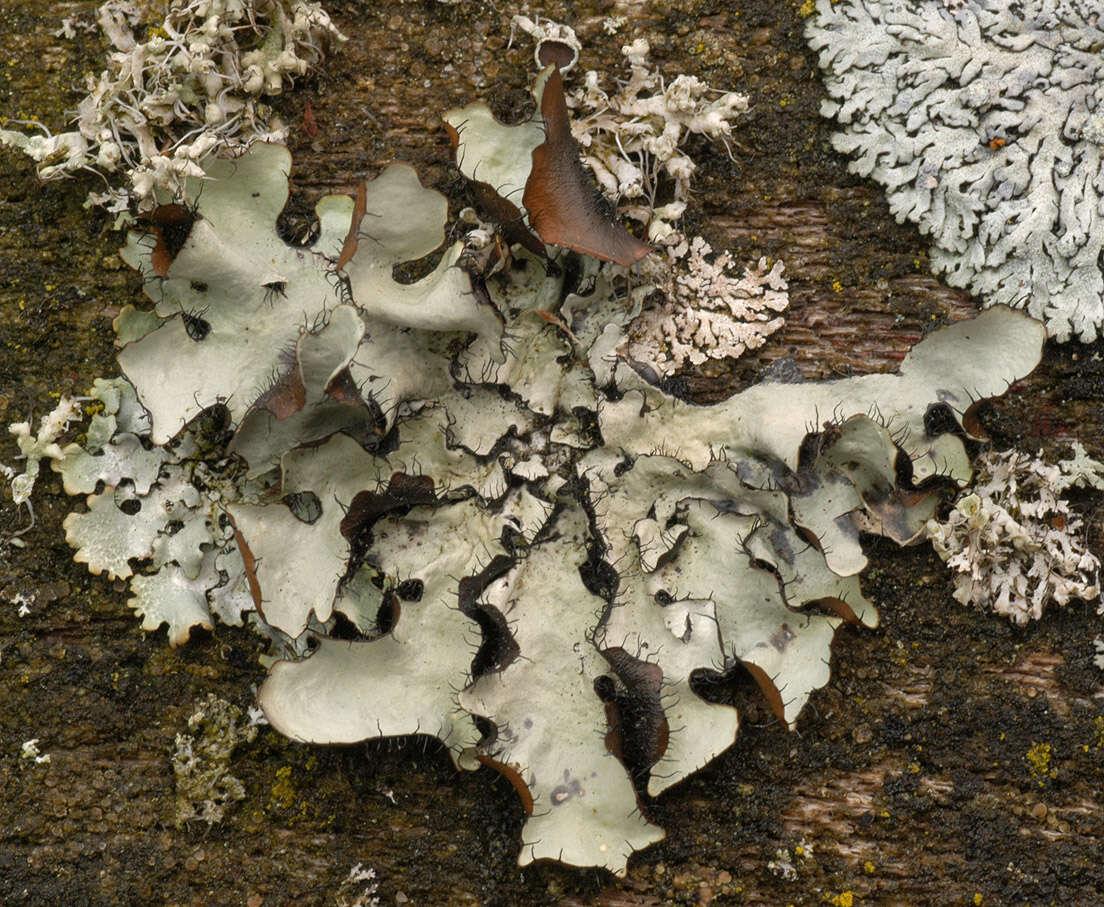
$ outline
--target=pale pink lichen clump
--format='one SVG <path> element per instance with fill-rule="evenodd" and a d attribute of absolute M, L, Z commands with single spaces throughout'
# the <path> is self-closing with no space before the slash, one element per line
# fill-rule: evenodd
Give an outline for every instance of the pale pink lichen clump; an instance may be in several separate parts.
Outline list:
<path fill-rule="evenodd" d="M 664 299 L 660 304 L 647 307 L 633 323 L 624 352 L 633 361 L 646 362 L 661 375 L 667 376 L 687 365 L 699 365 L 710 359 L 734 358 L 763 345 L 768 337 L 782 327 L 785 319 L 779 315 L 790 304 L 781 260 L 770 266 L 764 257 L 755 266 L 747 267 L 739 278 L 732 271 L 732 255 L 726 251 L 710 258 L 712 248 L 702 237 L 696 237 L 688 243 L 684 237 L 675 247 L 664 248 L 667 258 L 643 263 L 642 270 L 663 291 Z"/>
<path fill-rule="evenodd" d="M 1100 561 L 1088 548 L 1084 523 L 1061 495 L 1072 486 L 1088 486 L 1104 490 L 1104 464 L 1088 458 L 1080 444 L 1074 441 L 1074 456 L 1055 465 L 1016 451 L 985 453 L 978 462 L 979 480 L 970 492 L 961 496 L 945 521 L 930 520 L 926 531 L 937 553 L 954 572 L 955 600 L 1004 615 L 1020 625 L 1039 618 L 1050 601 L 1064 606 L 1072 597 L 1090 601 L 1100 596 Z"/>

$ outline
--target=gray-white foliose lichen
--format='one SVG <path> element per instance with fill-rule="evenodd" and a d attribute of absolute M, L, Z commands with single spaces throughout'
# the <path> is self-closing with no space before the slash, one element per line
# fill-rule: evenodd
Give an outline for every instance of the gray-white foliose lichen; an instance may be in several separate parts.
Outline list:
<path fill-rule="evenodd" d="M 819 58 L 829 96 L 821 110 L 840 124 L 832 144 L 853 158 L 850 170 L 885 185 L 891 211 L 900 221 L 911 220 L 932 237 L 931 266 L 953 286 L 967 287 L 987 303 L 1022 307 L 1045 322 L 1052 337 L 1093 341 L 1104 326 L 1104 55 L 1104 21 L 1099 3 L 1082 0 L 928 0 L 818 0 L 805 34 Z"/>
<path fill-rule="evenodd" d="M 462 769 L 489 763 L 513 780 L 528 814 L 519 862 L 545 858 L 624 872 L 629 854 L 664 836 L 641 802 L 689 775 L 731 744 L 739 724 L 735 710 L 697 696 L 695 674 L 749 669 L 779 717 L 792 726 L 811 693 L 828 681 L 832 638 L 843 621 L 874 626 L 878 614 L 857 583 L 865 563 L 855 519 L 903 543 L 918 537 L 937 500 L 922 482 L 941 476 L 964 483 L 971 473 L 960 433 L 928 433 L 933 406 L 963 419 L 977 399 L 997 395 L 1037 363 L 1045 330 L 1004 306 L 929 336 L 904 360 L 898 373 L 798 385 L 760 384 L 714 406 L 691 406 L 647 381 L 624 350 L 638 306 L 625 290 L 624 270 L 568 251 L 572 266 L 552 269 L 536 254 L 513 249 L 513 263 L 484 278 L 460 268 L 463 244 L 448 245 L 435 268 L 411 284 L 394 280 L 394 265 L 420 259 L 442 246 L 448 205 L 402 164 L 389 168 L 352 198 L 328 197 L 317 206 L 321 232 L 309 248 L 287 246 L 274 226 L 287 197 L 290 156 L 282 146 L 258 145 L 233 163 L 217 162 L 183 188 L 192 219 L 163 269 L 164 235 L 133 234 L 123 255 L 146 276 L 152 311 L 125 310 L 116 321 L 125 384 L 98 388 L 117 399 L 95 434 L 100 446 L 57 461 L 68 487 L 91 492 L 87 510 L 67 519 L 68 538 L 91 570 L 131 579 L 134 606 L 151 626 L 167 621 L 174 642 L 217 614 L 234 621 L 253 608 L 257 628 L 273 641 L 273 662 L 259 699 L 272 726 L 295 739 L 326 744 L 417 732 L 438 737 Z M 455 124 L 466 169 L 506 163 L 495 184 L 526 185 L 528 154 L 544 133 L 532 123 L 507 128 L 470 109 Z"/>

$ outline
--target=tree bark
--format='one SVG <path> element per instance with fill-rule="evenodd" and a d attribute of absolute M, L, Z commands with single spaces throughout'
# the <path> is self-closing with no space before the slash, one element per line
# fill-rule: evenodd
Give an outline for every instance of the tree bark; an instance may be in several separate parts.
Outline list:
<path fill-rule="evenodd" d="M 776 722 L 750 683 L 724 690 L 740 707 L 742 729 L 734 747 L 644 809 L 667 830 L 667 840 L 633 857 L 626 879 L 550 864 L 516 867 L 522 809 L 510 785 L 489 770 L 458 774 L 437 744 L 416 738 L 329 749 L 298 745 L 267 729 L 236 750 L 230 767 L 246 790 L 221 823 L 177 826 L 172 754 L 193 710 L 211 693 L 246 708 L 263 675 L 253 634 L 225 626 L 172 650 L 161 632 L 143 634 L 126 605 L 127 592 L 74 564 L 60 523 L 73 504 L 46 468 L 34 493 L 35 526 L 0 553 L 0 901 L 16 904 L 352 904 L 371 884 L 349 879 L 356 864 L 375 871 L 381 903 L 444 904 L 944 904 L 1098 903 L 1104 882 L 1102 863 L 1104 756 L 1101 674 L 1093 665 L 1098 603 L 1074 602 L 1024 630 L 956 604 L 947 572 L 927 546 L 905 550 L 871 539 L 864 587 L 883 613 L 878 631 L 843 630 L 834 648 L 833 680 L 812 699 L 793 733 Z M 744 387 L 772 361 L 790 356 L 809 379 L 892 369 L 929 329 L 976 312 L 975 301 L 929 274 L 924 237 L 892 220 L 878 186 L 852 176 L 830 147 L 814 57 L 804 48 L 798 4 L 675 2 L 547 6 L 541 13 L 576 26 L 585 42 L 581 67 L 620 73 L 620 44 L 646 36 L 664 73 L 695 73 L 714 86 L 748 92 L 753 104 L 727 150 L 701 141 L 693 145 L 701 166 L 687 223 L 714 245 L 750 262 L 762 255 L 784 261 L 792 299 L 785 327 L 754 355 L 688 377 L 688 394 L 716 398 Z M 524 37 L 509 48 L 509 13 L 480 2 L 412 3 L 327 3 L 349 43 L 273 104 L 292 129 L 294 210 L 352 186 L 395 159 L 415 163 L 425 183 L 460 198 L 440 113 L 482 97 L 506 120 L 527 113 L 532 44 Z M 96 376 L 115 374 L 111 317 L 141 295 L 140 280 L 118 261 L 119 236 L 104 217 L 80 207 L 93 179 L 39 185 L 26 158 L 7 150 L 0 153 L 0 407 L 5 425 L 50 411 L 56 393 L 83 394 Z M 82 72 L 102 69 L 105 50 L 93 31 L 70 42 L 53 34 L 66 14 L 89 21 L 94 4 L 9 0 L 0 16 L 0 111 L 13 118 L 36 116 L 57 131 L 81 95 Z M 1063 454 L 1071 436 L 1104 457 L 1103 345 L 1048 345 L 1042 367 L 985 411 L 996 446 Z M 1089 516 L 1091 542 L 1101 552 L 1101 495 L 1083 494 L 1075 502 Z M 27 522 L 7 497 L 0 512 L 4 537 Z M 615 36 L 605 34 L 602 19 L 620 12 L 632 17 Z M 301 126 L 308 101 L 319 131 L 312 140 Z M 48 763 L 20 755 L 33 737 Z M 13 464 L 14 446 L 5 441 L 0 459 Z"/>

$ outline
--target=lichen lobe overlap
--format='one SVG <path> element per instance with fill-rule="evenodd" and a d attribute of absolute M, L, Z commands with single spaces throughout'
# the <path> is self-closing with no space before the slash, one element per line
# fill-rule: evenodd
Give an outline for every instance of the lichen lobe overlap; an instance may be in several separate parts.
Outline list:
<path fill-rule="evenodd" d="M 402 167 L 368 184 L 355 253 L 337 269 L 357 207 L 351 198 L 320 202 L 321 237 L 308 249 L 289 247 L 277 238 L 273 220 L 287 193 L 286 169 L 260 165 L 287 155 L 261 145 L 202 190 L 196 230 L 162 277 L 146 284 L 165 323 L 125 346 L 119 360 L 153 418 L 152 439 L 187 445 L 196 415 L 223 407 L 240 467 L 221 485 L 211 480 L 173 518 L 185 527 L 153 526 L 154 541 L 183 537 L 161 557 L 162 585 L 187 570 L 191 606 L 212 605 L 231 573 L 240 603 L 245 587 L 279 656 L 259 696 L 272 725 L 297 740 L 333 744 L 414 732 L 439 737 L 460 767 L 495 766 L 513 780 L 529 810 L 521 861 L 548 858 L 624 872 L 629 854 L 662 836 L 640 798 L 659 793 L 725 750 L 739 727 L 735 710 L 700 699 L 690 682 L 695 671 L 749 668 L 780 718 L 792 726 L 810 694 L 828 680 L 832 638 L 843 620 L 874 626 L 878 616 L 856 581 L 864 563 L 853 519 L 861 512 L 903 542 L 930 513 L 931 493 L 899 484 L 898 459 L 909 457 L 917 478 L 969 478 L 962 441 L 952 433 L 927 437 L 924 415 L 940 404 L 961 418 L 979 394 L 996 394 L 1035 365 L 1043 337 L 1038 324 L 1004 307 L 927 339 L 895 374 L 818 384 L 760 385 L 712 407 L 690 407 L 646 382 L 617 354 L 636 311 L 609 267 L 581 261 L 590 292 L 580 296 L 524 251 L 478 296 L 464 271 L 450 264 L 411 284 L 393 285 L 391 266 L 440 245 L 444 208 Z M 143 514 L 173 486 L 162 479 L 143 495 L 121 478 L 102 505 L 111 515 L 84 532 L 86 549 L 140 516 L 119 507 L 123 499 L 139 500 Z M 207 334 L 190 337 L 181 313 L 204 293 Z M 130 262 L 150 274 L 151 243 L 136 235 L 128 248 Z M 203 389 L 182 395 L 163 378 L 198 372 Z M 620 719 L 633 697 L 644 698 L 645 723 Z M 194 612 L 176 622 L 176 639 L 210 618 Z M 232 367 L 240 344 L 254 376 L 246 381 Z M 127 568 L 148 554 L 127 549 L 110 555 Z M 205 531 L 187 529 L 194 511 Z M 165 619 L 163 602 L 145 612 Z M 272 274 L 284 290 L 270 295 Z"/>

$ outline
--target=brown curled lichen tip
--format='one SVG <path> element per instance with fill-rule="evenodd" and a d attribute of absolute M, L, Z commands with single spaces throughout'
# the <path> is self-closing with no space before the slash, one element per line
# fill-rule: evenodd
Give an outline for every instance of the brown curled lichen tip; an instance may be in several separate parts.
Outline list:
<path fill-rule="evenodd" d="M 520 245 L 533 254 L 541 258 L 546 258 L 546 251 L 543 243 L 525 226 L 523 213 L 514 203 L 501 195 L 488 183 L 473 179 L 471 181 L 473 196 L 477 208 L 496 225 L 507 242 Z"/>
<path fill-rule="evenodd" d="M 780 721 L 787 724 L 785 704 L 779 689 L 766 671 L 760 666 L 748 661 L 742 661 L 743 666 L 753 677 L 772 711 Z"/>
<path fill-rule="evenodd" d="M 553 69 L 546 81 L 541 100 L 541 112 L 545 122 L 546 141 L 532 151 L 532 169 L 526 182 L 523 199 L 532 226 L 543 241 L 628 267 L 649 253 L 652 247 L 633 235 L 606 215 L 600 198 L 584 173 L 571 132 L 561 74 L 558 69 Z"/>
<path fill-rule="evenodd" d="M 538 46 L 536 54 L 538 60 L 542 66 L 554 65 L 559 69 L 565 71 L 573 66 L 578 60 L 578 52 L 568 43 L 553 39 L 545 39 Z"/>
<path fill-rule="evenodd" d="M 262 592 L 256 572 L 257 562 L 245 538 L 234 521 L 233 515 L 227 512 L 227 516 L 234 534 L 235 540 L 241 554 L 246 578 L 251 597 L 258 612 L 263 618 L 262 597 Z"/>
<path fill-rule="evenodd" d="M 389 514 L 420 505 L 427 506 L 436 502 L 436 496 L 433 478 L 426 476 L 414 476 L 398 471 L 392 474 L 386 490 L 372 491 L 361 491 L 354 496 L 340 524 L 340 531 L 343 537 L 352 542 L 372 528 L 376 521 Z"/>
<path fill-rule="evenodd" d="M 664 674 L 660 664 L 645 661 L 633 656 L 622 647 L 616 646 L 600 650 L 603 656 L 624 687 L 624 694 L 606 702 L 607 731 L 605 741 L 607 749 L 633 772 L 649 768 L 658 762 L 666 751 L 669 743 L 670 727 L 662 705 Z"/>
<path fill-rule="evenodd" d="M 530 817 L 533 813 L 534 801 L 533 794 L 517 769 L 513 766 L 496 760 L 489 755 L 482 753 L 478 753 L 475 758 L 481 764 L 492 768 L 498 772 L 511 783 L 518 795 L 526 815 Z"/>
<path fill-rule="evenodd" d="M 140 220 L 149 225 L 155 238 L 155 244 L 150 257 L 150 262 L 154 273 L 160 277 L 167 277 L 171 264 L 186 242 L 196 219 L 196 211 L 184 204 L 172 203 L 158 207 Z"/>
<path fill-rule="evenodd" d="M 354 202 L 354 207 L 349 229 L 336 263 L 336 270 L 342 270 L 351 261 L 357 251 L 360 225 L 365 215 L 367 207 L 367 185 L 362 181 L 358 186 Z"/>
<path fill-rule="evenodd" d="M 476 179 L 473 174 L 469 179 L 476 208 L 496 225 L 506 241 L 511 244 L 519 244 L 535 255 L 541 258 L 547 257 L 544 245 L 525 225 L 524 214 L 517 205 L 499 193 L 496 188 L 489 183 Z M 459 131 L 450 123 L 445 120 L 445 126 L 454 154 L 459 148 L 461 139 Z"/>
<path fill-rule="evenodd" d="M 307 392 L 297 363 L 276 381 L 273 385 L 260 395 L 250 408 L 250 413 L 259 408 L 267 409 L 278 420 L 285 420 L 301 410 L 306 402 Z"/>

